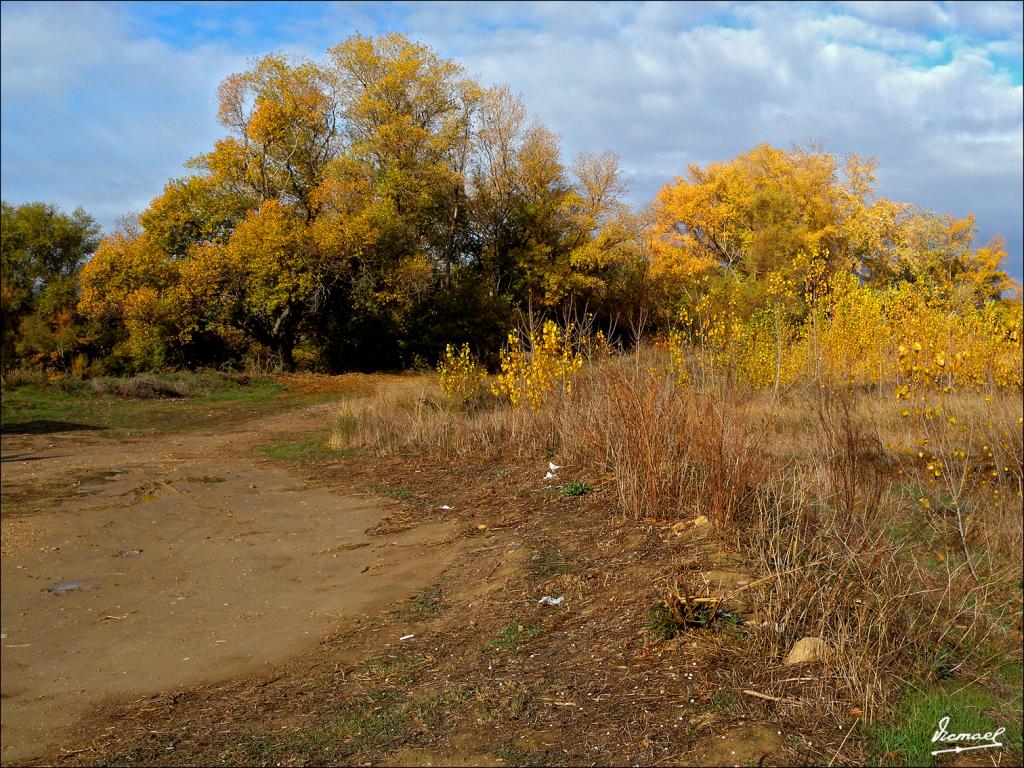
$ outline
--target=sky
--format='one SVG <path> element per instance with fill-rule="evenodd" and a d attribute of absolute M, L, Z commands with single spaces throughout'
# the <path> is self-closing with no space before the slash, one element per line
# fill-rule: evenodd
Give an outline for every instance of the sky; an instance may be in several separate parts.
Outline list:
<path fill-rule="evenodd" d="M 225 76 L 245 69 L 250 58 L 274 51 L 319 60 L 328 48 L 354 33 L 403 32 L 456 60 L 483 85 L 506 84 L 521 95 L 531 113 L 561 137 L 566 160 L 579 151 L 613 150 L 621 156 L 636 204 L 649 201 L 664 183 L 684 173 L 688 164 L 726 160 L 764 141 L 782 147 L 817 141 L 836 154 L 857 153 L 879 159 L 879 194 L 959 216 L 975 213 L 981 242 L 999 232 L 1007 239 L 1010 272 L 1022 278 L 1024 152 L 1024 105 L 1022 101 L 1022 8 L 1021 2 L 651 3 L 68 3 L 5 2 L 0 5 L 2 45 L 0 136 L 0 191 L 5 202 L 47 201 L 69 209 L 81 205 L 109 229 L 121 215 L 143 210 L 188 159 L 208 150 L 224 132 L 216 120 L 216 88 Z"/>

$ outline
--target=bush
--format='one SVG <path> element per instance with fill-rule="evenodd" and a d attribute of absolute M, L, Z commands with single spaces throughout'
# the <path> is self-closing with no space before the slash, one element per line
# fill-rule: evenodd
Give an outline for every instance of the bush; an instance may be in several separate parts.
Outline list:
<path fill-rule="evenodd" d="M 14 388 L 24 386 L 38 386 L 46 384 L 48 380 L 47 373 L 40 368 L 15 368 L 4 373 L 2 379 L 2 384 L 4 388 Z"/>
<path fill-rule="evenodd" d="M 463 344 L 457 352 L 450 343 L 446 348 L 437 369 L 441 391 L 451 400 L 463 404 L 477 397 L 486 378 L 486 373 L 483 368 L 473 357 L 467 344 Z"/>
<path fill-rule="evenodd" d="M 142 374 L 128 378 L 114 378 L 104 377 L 93 379 L 91 385 L 93 392 L 100 395 L 113 395 L 119 397 L 133 399 L 176 398 L 188 396 L 189 388 L 185 381 L 174 381 L 152 374 Z"/>

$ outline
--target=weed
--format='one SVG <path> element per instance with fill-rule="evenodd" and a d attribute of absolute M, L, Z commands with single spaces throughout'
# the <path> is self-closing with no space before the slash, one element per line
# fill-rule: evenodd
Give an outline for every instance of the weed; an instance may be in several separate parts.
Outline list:
<path fill-rule="evenodd" d="M 359 453 L 354 449 L 333 450 L 326 445 L 322 439 L 306 439 L 297 441 L 286 441 L 265 445 L 259 447 L 260 452 L 273 459 L 283 461 L 293 461 L 306 462 L 320 460 L 328 460 L 334 458 L 351 458 Z"/>
<path fill-rule="evenodd" d="M 646 628 L 648 632 L 660 641 L 670 640 L 692 629 L 706 627 L 712 624 L 718 617 L 714 603 L 699 603 L 686 609 L 684 616 L 676 606 L 670 607 L 665 601 L 661 601 L 651 607 Z M 723 614 L 735 627 L 739 622 L 739 615 L 731 614 Z"/>
<path fill-rule="evenodd" d="M 541 631 L 539 624 L 535 622 L 524 623 L 512 622 L 494 639 L 489 644 L 493 649 L 511 651 L 516 649 L 522 644 L 538 636 Z"/>
<path fill-rule="evenodd" d="M 660 601 L 650 608 L 647 629 L 658 641 L 668 641 L 678 636 L 685 630 L 676 622 L 668 608 Z"/>
<path fill-rule="evenodd" d="M 581 480 L 575 480 L 561 488 L 560 495 L 564 497 L 577 497 L 586 495 L 593 492 L 593 488 L 588 482 Z"/>
<path fill-rule="evenodd" d="M 388 488 L 382 492 L 388 498 L 399 501 L 411 501 L 414 497 L 414 493 L 412 489 L 404 485 L 400 485 L 392 488 Z"/>

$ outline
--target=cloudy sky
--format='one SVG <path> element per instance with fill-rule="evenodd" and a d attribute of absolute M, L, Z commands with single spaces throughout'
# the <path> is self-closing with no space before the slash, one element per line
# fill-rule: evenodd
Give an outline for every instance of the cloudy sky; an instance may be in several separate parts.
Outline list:
<path fill-rule="evenodd" d="M 782 147 L 817 140 L 834 152 L 874 155 L 881 159 L 880 193 L 940 211 L 976 215 L 982 239 L 1000 232 L 1007 238 L 1012 272 L 1021 277 L 1024 152 L 1022 93 L 1022 4 L 1018 2 L 603 4 L 420 3 L 416 4 L 224 3 L 56 4 L 5 2 L 2 7 L 2 193 L 8 203 L 43 199 L 69 208 L 81 204 L 108 227 L 123 213 L 142 210 L 189 158 L 209 148 L 221 132 L 215 118 L 215 89 L 222 77 L 245 68 L 247 58 L 274 50 L 314 58 L 350 34 L 402 31 L 455 58 L 483 84 L 506 83 L 522 95 L 533 114 L 562 136 L 566 156 L 581 150 L 615 149 L 632 177 L 634 199 L 645 201 L 689 163 L 726 159 L 764 140 Z"/>

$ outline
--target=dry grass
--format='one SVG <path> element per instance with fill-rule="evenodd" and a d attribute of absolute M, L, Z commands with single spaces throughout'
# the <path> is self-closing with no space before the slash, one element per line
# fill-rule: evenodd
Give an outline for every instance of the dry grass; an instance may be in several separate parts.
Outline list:
<path fill-rule="evenodd" d="M 944 397 L 942 418 L 906 418 L 889 391 L 793 390 L 780 398 L 712 383 L 701 389 L 678 387 L 664 371 L 663 361 L 645 353 L 589 365 L 579 376 L 571 394 L 552 393 L 538 410 L 518 409 L 486 397 L 459 408 L 444 399 L 430 375 L 407 379 L 343 407 L 334 436 L 335 448 L 359 447 L 391 456 L 416 451 L 448 458 L 536 459 L 544 455 L 594 476 L 611 477 L 620 513 L 636 520 L 686 519 L 702 514 L 712 518 L 760 583 L 749 595 L 755 661 L 746 661 L 752 677 L 775 669 L 795 639 L 819 636 L 835 650 L 812 698 L 819 715 L 841 719 L 855 706 L 870 719 L 882 716 L 908 682 L 921 685 L 948 677 L 983 682 L 999 661 L 1020 656 L 1022 552 L 1021 499 L 1021 405 L 1018 393 L 969 393 Z"/>
<path fill-rule="evenodd" d="M 339 411 L 332 439 L 332 449 L 365 448 L 388 456 L 410 450 L 426 450 L 447 459 L 474 457 L 500 458 L 551 455 L 564 462 L 613 475 L 623 514 L 635 518 L 674 518 L 704 514 L 725 524 L 752 502 L 757 484 L 767 473 L 771 458 L 762 448 L 772 428 L 771 415 L 754 416 L 749 402 L 739 393 L 706 393 L 681 390 L 669 379 L 637 357 L 604 361 L 580 375 L 572 392 L 552 391 L 539 409 L 516 409 L 494 398 L 482 397 L 462 408 L 443 397 L 432 376 L 410 377 L 378 390 L 367 399 L 345 403 Z"/>

